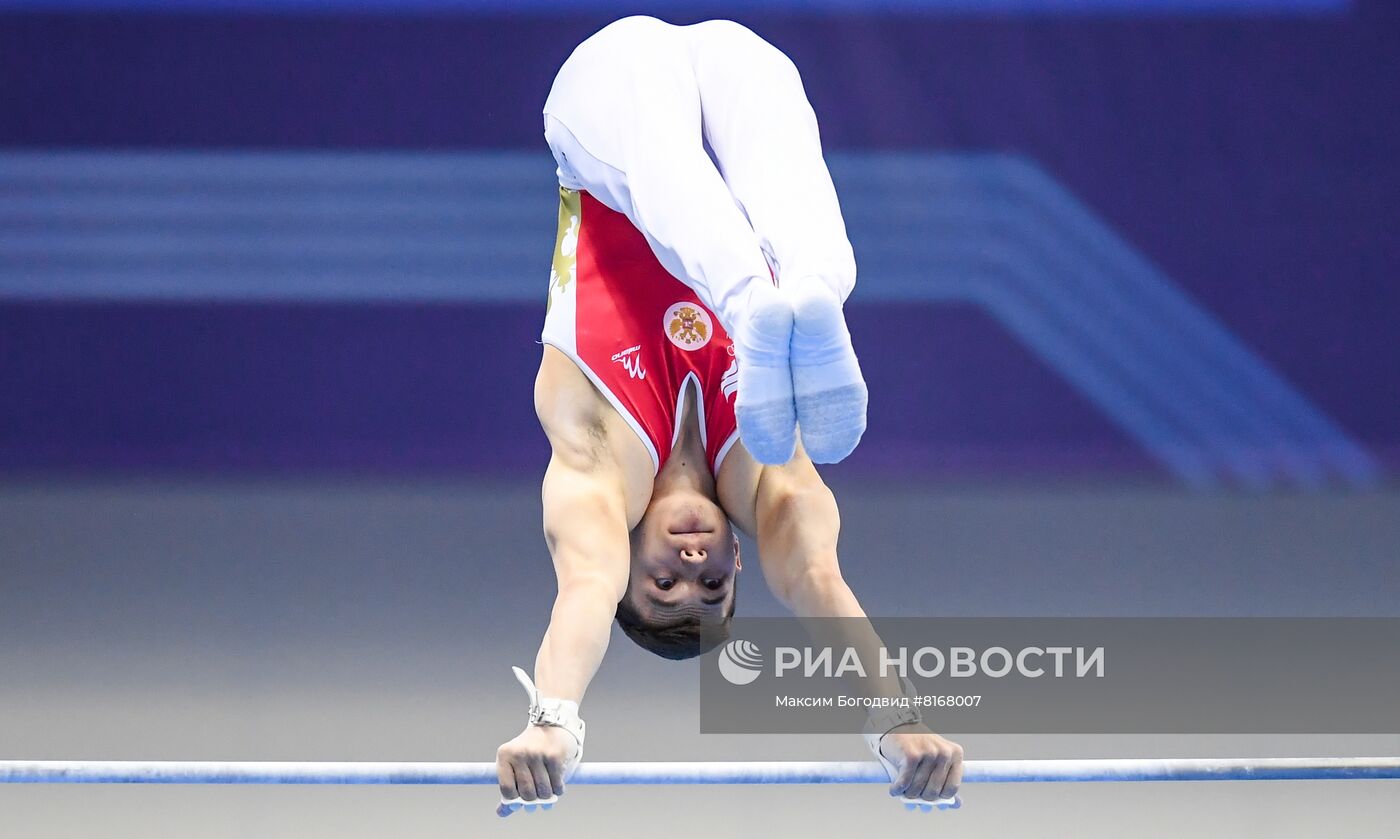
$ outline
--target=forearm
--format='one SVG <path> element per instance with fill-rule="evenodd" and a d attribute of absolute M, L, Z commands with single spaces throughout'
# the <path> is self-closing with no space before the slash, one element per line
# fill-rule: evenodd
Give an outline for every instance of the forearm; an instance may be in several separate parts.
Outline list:
<path fill-rule="evenodd" d="M 588 686 L 602 661 L 607 648 L 618 597 L 615 584 L 603 578 L 583 578 L 562 584 L 556 597 L 549 625 L 536 657 L 535 668 L 535 681 L 542 694 L 551 697 L 581 702 Z"/>
<path fill-rule="evenodd" d="M 625 592 L 628 576 L 628 529 L 621 483 L 616 471 L 599 465 L 597 453 L 576 451 L 557 443 L 542 488 L 545 539 L 553 561 L 557 590 L 549 624 L 536 657 L 535 683 L 543 696 L 580 702 L 606 651 L 617 604 Z"/>
<path fill-rule="evenodd" d="M 881 676 L 880 668 L 872 663 L 879 663 L 883 643 L 851 589 L 840 576 L 830 577 L 823 575 L 795 586 L 788 606 L 803 623 L 817 644 L 839 648 L 850 647 L 855 649 L 861 661 L 867 663 L 867 677 L 852 683 L 860 692 L 868 696 L 897 697 L 903 694 L 902 687 L 894 676 Z"/>

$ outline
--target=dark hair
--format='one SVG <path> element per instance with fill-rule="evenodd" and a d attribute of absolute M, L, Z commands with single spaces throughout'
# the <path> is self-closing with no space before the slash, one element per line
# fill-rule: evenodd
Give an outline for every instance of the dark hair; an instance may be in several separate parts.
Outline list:
<path fill-rule="evenodd" d="M 619 602 L 616 612 L 616 619 L 624 634 L 639 646 L 661 657 L 673 660 L 682 660 L 702 655 L 728 640 L 737 597 L 737 575 L 733 582 L 729 605 L 722 622 L 716 625 L 705 624 L 693 617 L 686 617 L 675 621 L 647 622 L 626 596 Z"/>

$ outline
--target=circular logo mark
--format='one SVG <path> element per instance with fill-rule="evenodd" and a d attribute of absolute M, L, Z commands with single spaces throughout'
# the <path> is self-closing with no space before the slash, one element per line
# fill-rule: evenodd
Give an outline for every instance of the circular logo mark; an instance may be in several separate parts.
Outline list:
<path fill-rule="evenodd" d="M 718 665 L 721 675 L 733 685 L 747 685 L 756 680 L 762 672 L 762 653 L 757 646 L 751 642 L 739 639 L 731 641 L 723 647 L 718 657 Z"/>
<path fill-rule="evenodd" d="M 668 307 L 662 324 L 670 341 L 683 350 L 692 351 L 700 349 L 707 345 L 711 339 L 714 329 L 710 315 L 702 308 L 696 304 L 688 302 L 678 302 Z"/>

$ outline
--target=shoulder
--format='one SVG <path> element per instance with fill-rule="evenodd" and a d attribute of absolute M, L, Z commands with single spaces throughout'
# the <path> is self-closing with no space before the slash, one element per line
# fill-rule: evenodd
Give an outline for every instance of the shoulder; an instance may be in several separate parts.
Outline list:
<path fill-rule="evenodd" d="M 557 456 L 562 455 L 573 465 L 580 468 L 599 465 L 607 453 L 609 433 L 607 412 L 612 409 L 573 362 L 555 348 L 545 345 L 535 383 L 534 400 L 537 417 Z"/>
<path fill-rule="evenodd" d="M 537 418 L 551 445 L 553 462 L 579 474 L 607 475 L 619 481 L 625 495 L 630 519 L 640 517 L 640 510 L 632 511 L 640 502 L 642 510 L 650 494 L 654 471 L 650 455 L 627 423 L 570 359 L 552 346 L 545 346 L 535 384 L 534 397 Z"/>
<path fill-rule="evenodd" d="M 715 477 L 717 495 L 721 507 L 736 527 L 751 537 L 756 533 L 755 503 L 757 492 L 765 467 L 754 459 L 741 440 L 736 442 L 722 462 L 719 472 Z"/>
<path fill-rule="evenodd" d="M 753 536 L 757 533 L 758 510 L 761 498 L 766 506 L 781 504 L 784 500 L 816 492 L 830 493 L 812 462 L 799 443 L 792 459 L 784 465 L 764 465 L 757 462 L 739 441 L 725 459 L 716 478 L 717 492 L 721 506 L 734 524 L 748 535 Z"/>

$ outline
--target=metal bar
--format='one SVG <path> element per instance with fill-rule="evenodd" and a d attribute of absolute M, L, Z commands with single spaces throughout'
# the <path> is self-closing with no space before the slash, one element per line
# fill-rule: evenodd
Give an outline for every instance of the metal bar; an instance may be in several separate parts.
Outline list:
<path fill-rule="evenodd" d="M 0 783 L 98 784 L 321 784 L 326 785 L 497 784 L 496 768 L 493 763 L 367 762 L 78 761 L 34 761 L 0 760 Z M 1029 760 L 975 760 L 965 763 L 964 781 L 973 783 L 1400 779 L 1400 757 L 1332 758 L 1191 758 Z M 583 764 L 570 780 L 571 784 L 620 785 L 743 784 L 817 784 L 888 783 L 887 775 L 878 764 L 867 762 L 754 762 L 596 762 Z"/>

